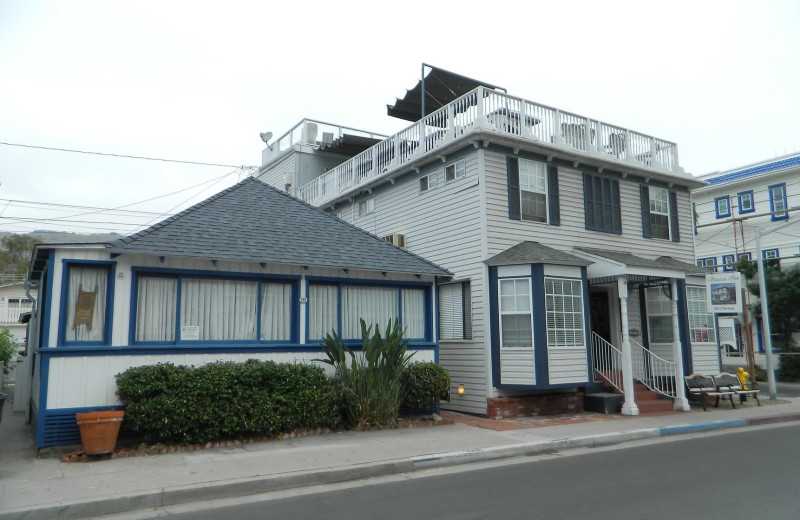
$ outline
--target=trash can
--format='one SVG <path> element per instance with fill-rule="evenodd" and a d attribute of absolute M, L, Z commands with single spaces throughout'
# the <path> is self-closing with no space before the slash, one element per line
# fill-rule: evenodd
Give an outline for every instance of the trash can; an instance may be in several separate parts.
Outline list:
<path fill-rule="evenodd" d="M 0 393 L 0 422 L 2 422 L 3 408 L 4 404 L 8 397 L 8 395 L 3 393 Z"/>

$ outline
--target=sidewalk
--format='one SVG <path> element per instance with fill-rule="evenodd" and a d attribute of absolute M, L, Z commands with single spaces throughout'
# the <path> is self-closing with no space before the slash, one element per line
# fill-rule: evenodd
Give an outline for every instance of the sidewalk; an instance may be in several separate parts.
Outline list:
<path fill-rule="evenodd" d="M 800 397 L 781 397 L 775 402 L 764 396 L 760 408 L 753 400 L 731 409 L 729 403 L 721 403 L 718 409 L 713 408 L 634 417 L 588 413 L 568 416 L 495 421 L 457 413 L 442 412 L 445 419 L 456 424 L 429 427 L 363 432 L 345 432 L 204 450 L 82 463 L 63 463 L 57 458 L 37 459 L 32 436 L 24 425 L 24 415 L 12 413 L 8 402 L 0 428 L 0 519 L 74 519 L 206 500 L 249 495 L 288 488 L 324 484 L 468 463 L 582 447 L 607 445 L 654 437 L 788 421 L 800 421 Z"/>

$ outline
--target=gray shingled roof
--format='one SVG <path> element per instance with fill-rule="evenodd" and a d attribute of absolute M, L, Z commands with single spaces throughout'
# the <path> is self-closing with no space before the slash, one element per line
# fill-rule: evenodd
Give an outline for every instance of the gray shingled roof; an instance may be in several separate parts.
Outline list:
<path fill-rule="evenodd" d="M 589 266 L 592 262 L 544 245 L 537 242 L 529 241 L 524 241 L 492 257 L 485 262 L 489 265 L 539 264 L 548 264 L 582 266 Z"/>
<path fill-rule="evenodd" d="M 713 268 L 702 267 L 675 259 L 673 257 L 665 256 L 661 256 L 655 260 L 661 265 L 683 271 L 689 274 L 705 275 L 713 273 Z"/>
<path fill-rule="evenodd" d="M 610 260 L 623 264 L 629 267 L 658 268 L 658 269 L 671 268 L 672 266 L 663 265 L 654 260 L 651 260 L 636 256 L 629 252 L 614 251 L 591 248 L 576 247 L 575 250 L 584 252 Z"/>
<path fill-rule="evenodd" d="M 433 263 L 388 243 L 373 235 L 253 178 L 249 178 L 141 232 L 110 242 L 107 247 L 112 254 L 139 254 L 266 262 L 446 276 L 453 276 L 449 272 Z"/>

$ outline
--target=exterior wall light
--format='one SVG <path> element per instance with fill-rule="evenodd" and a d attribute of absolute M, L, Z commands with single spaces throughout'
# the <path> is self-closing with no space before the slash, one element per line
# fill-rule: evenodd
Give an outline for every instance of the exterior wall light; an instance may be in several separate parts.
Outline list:
<path fill-rule="evenodd" d="M 466 392 L 465 389 L 465 385 L 463 384 L 459 384 L 457 388 L 457 394 L 460 396 L 464 396 Z"/>

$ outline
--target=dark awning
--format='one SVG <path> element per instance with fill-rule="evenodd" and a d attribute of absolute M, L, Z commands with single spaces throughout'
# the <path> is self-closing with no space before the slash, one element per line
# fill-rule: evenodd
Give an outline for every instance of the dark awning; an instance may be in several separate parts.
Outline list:
<path fill-rule="evenodd" d="M 425 66 L 430 69 L 425 76 L 425 113 L 429 114 L 478 87 L 482 86 L 492 89 L 506 90 L 501 87 L 470 78 L 435 67 Z M 421 97 L 422 87 L 422 80 L 420 80 L 415 87 L 407 91 L 405 96 L 401 99 L 397 99 L 395 105 L 387 105 L 387 112 L 390 116 L 413 122 L 419 121 L 423 117 Z"/>
<path fill-rule="evenodd" d="M 318 148 L 321 150 L 352 157 L 372 147 L 383 140 L 381 139 L 348 134 L 344 134 L 340 137 L 326 142 L 324 139 Z"/>

